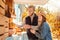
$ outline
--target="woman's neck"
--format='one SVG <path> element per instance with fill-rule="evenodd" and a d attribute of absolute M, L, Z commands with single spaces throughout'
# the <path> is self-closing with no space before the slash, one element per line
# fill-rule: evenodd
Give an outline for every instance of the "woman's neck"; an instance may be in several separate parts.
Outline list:
<path fill-rule="evenodd" d="M 42 23 L 40 20 L 38 23 L 38 25 L 39 27 Z"/>

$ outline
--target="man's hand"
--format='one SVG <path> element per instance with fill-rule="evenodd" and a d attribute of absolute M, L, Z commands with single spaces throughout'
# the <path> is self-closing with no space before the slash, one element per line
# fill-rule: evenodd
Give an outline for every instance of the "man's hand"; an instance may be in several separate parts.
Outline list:
<path fill-rule="evenodd" d="M 36 31 L 32 29 L 29 31 L 34 34 L 35 34 Z"/>
<path fill-rule="evenodd" d="M 30 25 L 25 24 L 23 27 L 23 28 L 28 29 L 32 28 L 31 27 Z"/>

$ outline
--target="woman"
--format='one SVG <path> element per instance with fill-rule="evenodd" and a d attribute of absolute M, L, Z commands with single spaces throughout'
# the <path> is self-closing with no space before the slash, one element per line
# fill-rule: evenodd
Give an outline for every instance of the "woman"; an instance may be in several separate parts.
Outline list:
<path fill-rule="evenodd" d="M 42 13 L 39 13 L 38 18 L 38 30 L 34 31 L 36 30 L 32 29 L 30 30 L 32 34 L 33 33 L 37 38 L 38 36 L 38 40 L 52 40 L 50 29 L 48 23 L 47 24 L 46 19 L 44 15 L 46 14 Z"/>

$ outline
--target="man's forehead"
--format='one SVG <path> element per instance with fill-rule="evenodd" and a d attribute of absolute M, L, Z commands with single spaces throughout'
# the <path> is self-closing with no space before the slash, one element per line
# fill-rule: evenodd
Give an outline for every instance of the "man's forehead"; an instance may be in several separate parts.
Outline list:
<path fill-rule="evenodd" d="M 32 6 L 31 8 L 27 8 L 30 9 L 34 9 Z"/>

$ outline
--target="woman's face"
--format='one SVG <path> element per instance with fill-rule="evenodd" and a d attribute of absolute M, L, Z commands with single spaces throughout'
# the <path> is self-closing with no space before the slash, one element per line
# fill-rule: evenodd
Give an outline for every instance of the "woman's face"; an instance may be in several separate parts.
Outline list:
<path fill-rule="evenodd" d="M 38 22 L 41 22 L 42 20 L 42 13 L 43 12 L 39 11 L 38 16 Z"/>
<path fill-rule="evenodd" d="M 42 22 L 42 15 L 39 15 L 38 18 L 38 22 Z"/>

